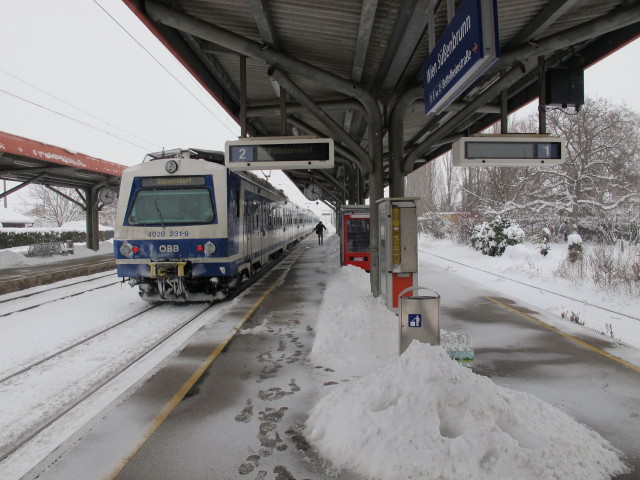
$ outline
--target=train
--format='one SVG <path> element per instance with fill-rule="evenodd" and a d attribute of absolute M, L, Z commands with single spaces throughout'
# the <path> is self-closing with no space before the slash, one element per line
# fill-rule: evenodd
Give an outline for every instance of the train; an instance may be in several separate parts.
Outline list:
<path fill-rule="evenodd" d="M 150 301 L 184 302 L 221 300 L 259 272 L 261 268 L 285 254 L 312 232 L 319 219 L 312 211 L 291 203 L 284 193 L 250 172 L 232 172 L 224 166 L 224 152 L 189 148 L 170 150 L 148 154 L 142 163 L 125 169 L 122 173 L 114 234 L 114 252 L 117 275 L 133 287 L 137 286 L 142 299 Z"/>

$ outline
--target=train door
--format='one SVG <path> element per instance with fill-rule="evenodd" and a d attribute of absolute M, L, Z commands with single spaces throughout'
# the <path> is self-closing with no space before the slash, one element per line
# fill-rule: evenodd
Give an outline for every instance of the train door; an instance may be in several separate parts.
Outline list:
<path fill-rule="evenodd" d="M 248 237 L 248 255 L 253 266 L 256 266 L 263 263 L 261 256 L 264 235 L 263 204 L 259 199 L 255 198 L 248 202 L 248 214 L 247 216 L 249 220 Z"/>
<path fill-rule="evenodd" d="M 241 256 L 251 259 L 252 249 L 252 221 L 253 223 L 252 203 L 245 194 L 244 207 L 244 217 L 243 221 L 242 244 L 243 244 L 242 249 Z"/>
<path fill-rule="evenodd" d="M 258 244 L 259 248 L 258 253 L 259 251 L 260 264 L 264 266 L 267 262 L 266 254 L 268 218 L 267 206 L 265 202 L 261 200 L 260 205 L 260 220 L 259 239 Z"/>

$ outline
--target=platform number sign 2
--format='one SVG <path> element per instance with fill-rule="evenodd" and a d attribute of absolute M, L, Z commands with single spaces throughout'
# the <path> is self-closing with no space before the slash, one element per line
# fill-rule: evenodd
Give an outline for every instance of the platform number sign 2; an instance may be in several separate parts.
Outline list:
<path fill-rule="evenodd" d="M 408 326 L 411 327 L 421 327 L 422 325 L 422 321 L 421 314 L 408 314 Z"/>

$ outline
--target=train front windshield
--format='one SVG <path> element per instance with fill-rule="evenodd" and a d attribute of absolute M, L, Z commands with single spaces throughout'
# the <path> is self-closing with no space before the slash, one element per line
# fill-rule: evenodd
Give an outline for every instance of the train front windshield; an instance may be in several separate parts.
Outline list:
<path fill-rule="evenodd" d="M 136 196 L 128 216 L 128 224 L 133 225 L 157 226 L 174 225 L 203 224 L 212 223 L 215 218 L 215 211 L 210 191 L 205 188 L 198 188 L 180 189 L 172 188 L 170 189 L 160 189 L 140 190 Z"/>

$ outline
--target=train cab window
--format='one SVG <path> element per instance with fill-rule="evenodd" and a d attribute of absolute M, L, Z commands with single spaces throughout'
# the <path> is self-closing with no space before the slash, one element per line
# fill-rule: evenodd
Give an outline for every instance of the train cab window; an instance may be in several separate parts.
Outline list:
<path fill-rule="evenodd" d="M 212 223 L 215 219 L 215 210 L 209 190 L 204 188 L 191 189 L 158 189 L 140 190 L 136 196 L 128 216 L 128 222 L 132 225 L 179 225 Z"/>

